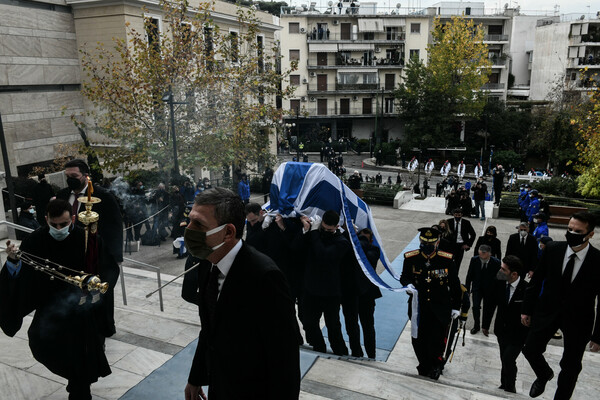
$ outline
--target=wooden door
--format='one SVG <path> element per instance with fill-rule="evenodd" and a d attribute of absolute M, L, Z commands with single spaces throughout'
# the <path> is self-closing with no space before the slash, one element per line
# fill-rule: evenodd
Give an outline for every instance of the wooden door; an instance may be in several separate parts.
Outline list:
<path fill-rule="evenodd" d="M 317 90 L 320 91 L 327 91 L 327 75 L 325 74 L 320 74 L 318 75 L 317 76 Z"/>
<path fill-rule="evenodd" d="M 340 99 L 340 115 L 349 115 L 350 113 L 350 99 L 348 98 L 344 99 Z"/>
<path fill-rule="evenodd" d="M 318 99 L 317 102 L 317 114 L 320 115 L 327 115 L 327 99 Z"/>

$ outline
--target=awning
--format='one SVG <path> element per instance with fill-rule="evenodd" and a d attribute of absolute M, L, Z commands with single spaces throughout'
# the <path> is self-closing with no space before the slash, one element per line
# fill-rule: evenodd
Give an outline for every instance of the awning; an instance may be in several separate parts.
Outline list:
<path fill-rule="evenodd" d="M 405 26 L 406 22 L 405 18 L 387 18 L 383 19 L 383 26 L 386 27 L 394 27 Z"/>
<path fill-rule="evenodd" d="M 364 18 L 366 19 L 359 19 L 358 22 L 358 28 L 360 32 L 380 32 L 384 31 L 383 19 L 368 19 Z"/>
<path fill-rule="evenodd" d="M 364 43 L 340 43 L 339 46 L 339 50 L 342 51 L 357 51 L 370 50 L 374 50 L 374 44 Z"/>
<path fill-rule="evenodd" d="M 329 43 L 325 44 L 321 44 L 321 43 L 317 44 L 309 43 L 309 52 L 338 52 L 338 45 L 334 43 L 334 44 Z"/>

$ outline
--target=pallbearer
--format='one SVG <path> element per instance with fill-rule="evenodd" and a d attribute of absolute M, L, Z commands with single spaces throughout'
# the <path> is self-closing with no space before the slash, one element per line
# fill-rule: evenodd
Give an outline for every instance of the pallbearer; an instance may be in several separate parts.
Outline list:
<path fill-rule="evenodd" d="M 119 274 L 119 269 L 114 257 L 106 251 L 99 237 L 91 229 L 87 237 L 83 228 L 75 225 L 71 205 L 66 200 L 54 199 L 48 204 L 46 218 L 48 225 L 35 230 L 22 243 L 19 249 L 11 242 L 7 242 L 7 260 L 0 274 L 0 326 L 5 334 L 12 337 L 20 330 L 24 316 L 35 310 L 32 324 L 28 331 L 30 347 L 34 358 L 54 373 L 68 380 L 67 390 L 70 400 L 91 400 L 90 384 L 112 373 L 104 352 L 104 339 L 116 333 L 113 315 L 113 290 Z"/>
<path fill-rule="evenodd" d="M 443 354 L 445 346 L 445 337 L 451 318 L 459 317 L 461 302 L 461 289 L 455 266 L 451 254 L 437 249 L 440 233 L 434 228 L 419 228 L 420 249 L 405 253 L 402 275 L 400 281 L 404 286 L 414 286 L 418 292 L 418 310 L 411 309 L 409 304 L 409 314 L 418 311 L 419 315 L 418 337 L 412 339 L 413 347 L 419 363 L 417 367 L 419 375 L 426 376 L 438 380 L 443 364 Z"/>

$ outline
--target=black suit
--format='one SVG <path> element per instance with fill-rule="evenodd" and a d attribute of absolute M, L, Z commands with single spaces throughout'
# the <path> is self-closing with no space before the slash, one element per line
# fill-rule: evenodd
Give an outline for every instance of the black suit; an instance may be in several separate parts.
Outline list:
<path fill-rule="evenodd" d="M 532 235 L 528 233 L 525 239 L 525 246 L 521 245 L 521 238 L 519 233 L 511 234 L 508 240 L 505 255 L 513 255 L 518 257 L 523 264 L 521 276 L 522 279 L 528 272 L 535 270 L 538 258 L 538 244 L 536 238 Z"/>
<path fill-rule="evenodd" d="M 547 344 L 558 328 L 563 332 L 564 340 L 563 356 L 560 363 L 561 369 L 558 379 L 555 399 L 569 399 L 575 387 L 578 375 L 582 368 L 581 362 L 586 346 L 590 339 L 596 343 L 600 343 L 600 325 L 598 321 L 600 309 L 596 309 L 596 302 L 600 295 L 600 251 L 591 245 L 578 273 L 568 288 L 563 287 L 562 269 L 567 246 L 567 242 L 550 242 L 546 247 L 541 257 L 539 264 L 527 289 L 523 309 L 523 314 L 531 316 L 531 327 L 523 353 L 539 379 L 550 378 L 551 370 L 543 356 Z"/>
<path fill-rule="evenodd" d="M 474 328 L 479 328 L 480 324 L 480 313 L 482 300 L 485 306 L 488 295 L 496 280 L 496 275 L 500 267 L 500 261 L 494 257 L 490 257 L 484 270 L 483 263 L 479 256 L 475 256 L 471 258 L 469 267 L 466 278 L 465 286 L 472 296 L 472 307 L 474 322 Z M 489 329 L 489 324 L 483 323 L 483 329 Z"/>
<path fill-rule="evenodd" d="M 489 327 L 496 307 L 498 308 L 494 325 L 494 333 L 497 337 L 499 345 L 502 365 L 501 376 L 501 382 L 504 387 L 508 389 L 514 389 L 518 368 L 517 370 L 516 360 L 522 349 L 529 329 L 521 324 L 521 314 L 523 302 L 527 285 L 526 281 L 520 279 L 509 302 L 507 303 L 506 289 L 507 285 L 507 281 L 500 281 L 496 280 L 484 304 L 483 319 L 483 326 Z"/>
<path fill-rule="evenodd" d="M 123 223 L 122 216 L 119 205 L 114 195 L 99 185 L 93 184 L 94 193 L 91 196 L 99 198 L 101 202 L 93 206 L 92 211 L 99 213 L 98 232 L 103 239 L 107 250 L 114 257 L 117 262 L 123 262 Z M 59 199 L 69 201 L 72 191 L 68 188 L 64 188 L 59 191 L 56 196 Z M 85 207 L 80 204 L 78 212 L 85 211 Z M 79 226 L 84 226 L 78 219 L 76 222 Z"/>
<path fill-rule="evenodd" d="M 457 226 L 456 220 L 453 218 L 448 220 L 448 225 L 450 232 L 449 240 L 453 244 L 454 248 L 453 254 L 457 272 L 458 274 L 465 251 L 461 246 L 465 245 L 472 247 L 476 238 L 476 234 L 469 220 L 461 218 Z M 457 243 L 457 239 L 459 226 L 460 226 L 460 233 L 463 243 Z"/>
<path fill-rule="evenodd" d="M 211 400 L 228 399 L 262 399 L 282 400 L 298 398 L 300 385 L 299 346 L 299 330 L 289 288 L 282 273 L 271 259 L 243 243 L 226 277 L 219 295 L 214 318 L 214 326 L 210 326 L 211 320 L 203 294 L 207 287 L 211 263 L 202 263 L 198 271 L 198 282 L 200 294 L 197 298 L 202 327 L 188 382 L 194 386 L 209 385 L 208 395 Z"/>

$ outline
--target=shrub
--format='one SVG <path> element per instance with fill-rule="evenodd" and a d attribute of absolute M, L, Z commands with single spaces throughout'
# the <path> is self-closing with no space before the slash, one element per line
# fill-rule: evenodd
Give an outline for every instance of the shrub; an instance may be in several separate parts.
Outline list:
<path fill-rule="evenodd" d="M 403 185 L 388 185 L 366 184 L 362 184 L 361 188 L 363 191 L 363 200 L 368 204 L 393 205 L 394 198 L 398 192 L 403 190 Z"/>

